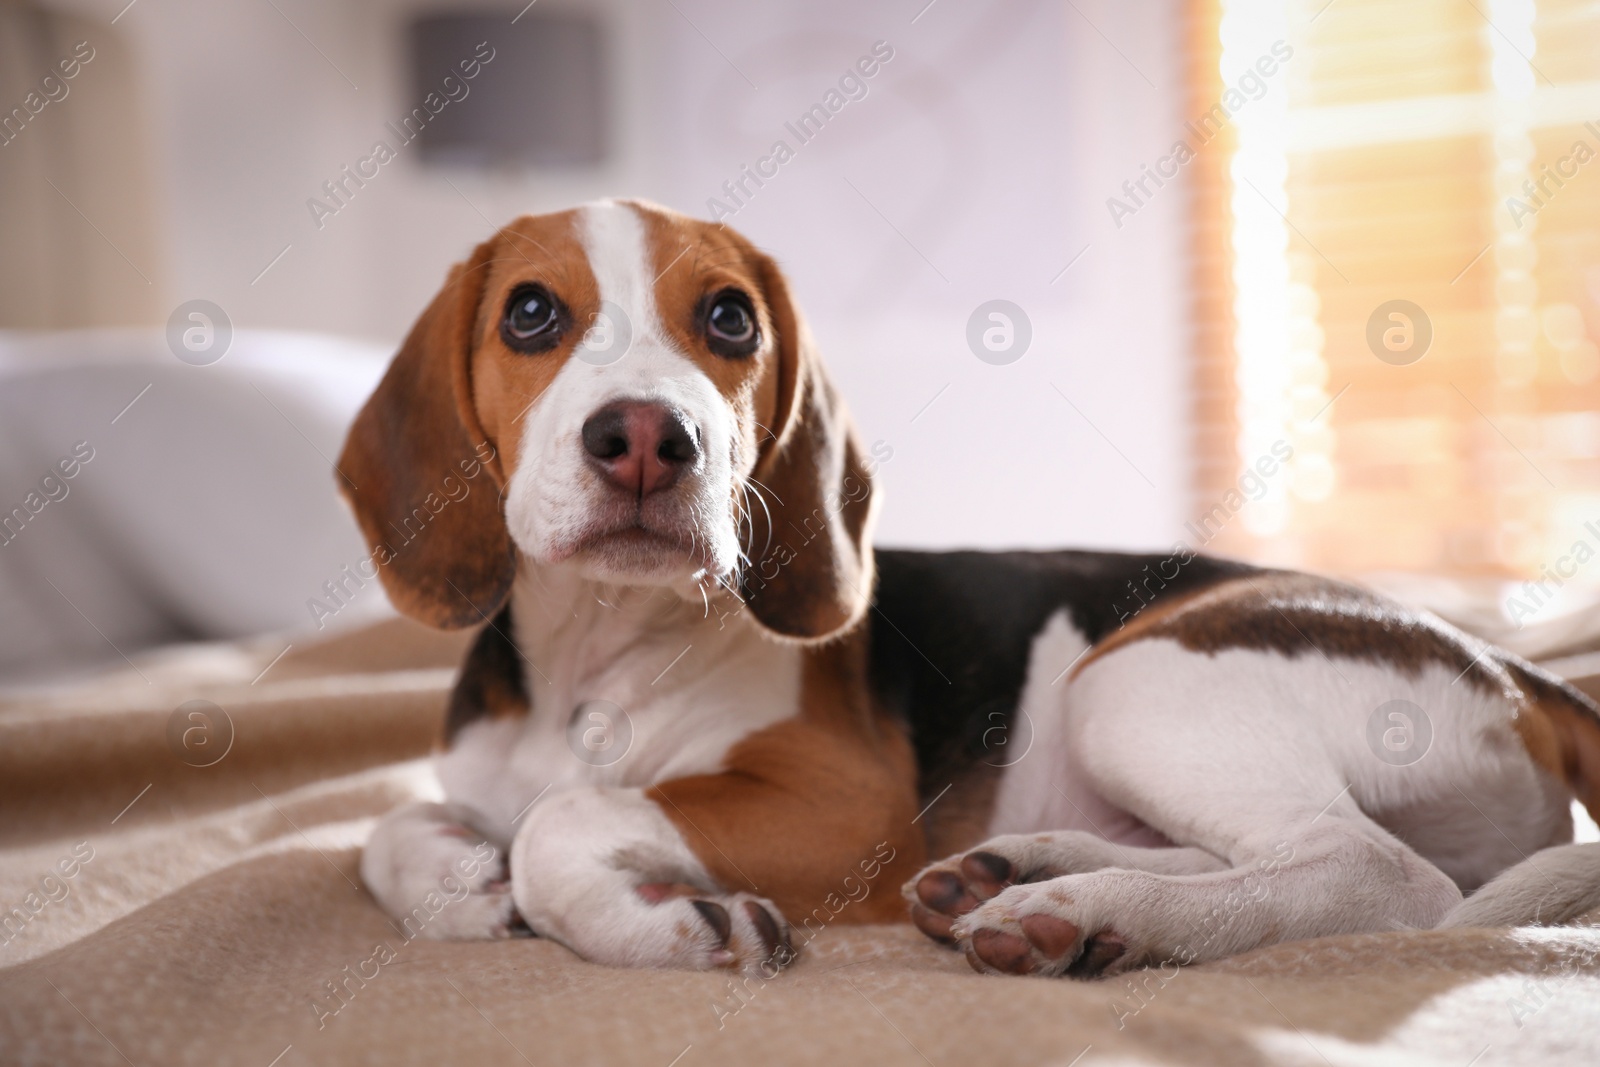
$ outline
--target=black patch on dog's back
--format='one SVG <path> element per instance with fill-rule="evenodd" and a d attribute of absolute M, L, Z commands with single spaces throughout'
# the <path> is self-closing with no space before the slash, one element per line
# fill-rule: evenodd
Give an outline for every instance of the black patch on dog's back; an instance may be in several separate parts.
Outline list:
<path fill-rule="evenodd" d="M 1259 568 L 1238 562 L 1207 557 L 1081 551 L 1025 552 L 931 552 L 879 549 L 876 554 L 878 578 L 871 624 L 871 676 L 878 698 L 908 726 L 918 760 L 921 793 L 939 789 L 978 760 L 1005 763 L 1010 757 L 996 744 L 1008 735 L 1026 675 L 1032 644 L 1050 616 L 1062 610 L 1093 645 L 1163 598 L 1191 593 L 1230 578 L 1261 573 Z"/>

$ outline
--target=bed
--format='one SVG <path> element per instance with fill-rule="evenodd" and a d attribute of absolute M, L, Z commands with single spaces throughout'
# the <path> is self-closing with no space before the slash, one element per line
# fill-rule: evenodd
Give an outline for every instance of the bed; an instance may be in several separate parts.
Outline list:
<path fill-rule="evenodd" d="M 742 983 L 725 974 L 625 971 L 590 965 L 548 940 L 458 944 L 406 939 L 373 904 L 356 875 L 359 846 L 377 814 L 432 789 L 425 766 L 464 639 L 391 618 L 289 648 L 278 638 L 174 646 L 77 683 L 35 687 L 0 701 L 0 900 L 8 910 L 0 978 L 0 1059 L 12 1063 L 199 1063 L 291 1066 L 308 1063 L 620 1063 L 688 1067 L 713 1063 L 1034 1064 L 1592 1063 L 1600 1052 L 1600 931 L 1575 928 L 1388 932 L 1281 945 L 1181 972 L 1150 971 L 1097 983 L 983 977 L 906 926 L 826 926 L 777 980 Z M 195 700 L 223 710 L 192 719 Z"/>
<path fill-rule="evenodd" d="M 407 799 L 433 795 L 426 763 L 467 636 L 434 632 L 388 614 L 377 596 L 320 632 L 295 621 L 302 592 L 354 550 L 349 531 L 335 532 L 294 565 L 239 556 L 234 567 L 198 574 L 182 557 L 228 531 L 154 528 L 126 533 L 129 544 L 148 548 L 142 590 L 170 569 L 177 584 L 161 623 L 123 619 L 144 650 L 79 626 L 67 646 L 99 650 L 94 666 L 30 673 L 26 642 L 41 627 L 78 625 L 48 589 L 6 601 L 11 678 L 0 694 L 0 1063 L 29 1064 L 235 1064 L 264 1067 L 341 1063 L 606 1064 L 683 1067 L 725 1063 L 1018 1064 L 1476 1064 L 1600 1063 L 1600 930 L 1577 927 L 1443 932 L 1403 929 L 1280 945 L 1183 971 L 1148 971 L 1095 983 L 983 977 L 906 926 L 825 925 L 790 970 L 770 982 L 715 973 L 637 972 L 590 965 L 545 939 L 459 944 L 410 939 L 378 910 L 357 877 L 358 850 L 378 815 Z M 1600 695 L 1600 630 L 1592 611 L 1564 614 L 1536 634 L 1507 627 L 1473 586 L 1386 575 L 1378 584 L 1533 654 Z M 333 358 L 346 383 L 299 407 L 245 348 L 231 390 L 263 394 L 251 411 L 292 445 L 269 450 L 323 477 L 321 458 L 382 362 L 378 352 Z M 105 419 L 138 390 L 152 356 L 100 358 Z M 251 511 L 244 518 L 264 542 L 321 514 L 315 502 Z M 5 394 L 53 433 L 52 391 Z M 97 427 L 112 471 L 115 441 L 137 442 L 135 420 Z M 144 417 L 176 418 L 152 391 Z M 61 551 L 70 537 L 37 536 L 38 551 Z M 8 452 L 27 471 L 51 455 Z M 124 478 L 166 461 L 145 457 Z M 13 344 L 11 374 L 29 363 Z M 265 587 L 257 614 L 241 606 Z"/>

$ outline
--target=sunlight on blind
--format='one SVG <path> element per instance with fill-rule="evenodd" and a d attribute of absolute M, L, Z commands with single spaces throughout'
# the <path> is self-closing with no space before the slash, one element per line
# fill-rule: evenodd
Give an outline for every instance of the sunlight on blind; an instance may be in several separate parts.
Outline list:
<path fill-rule="evenodd" d="M 1577 588 L 1600 584 L 1600 237 L 1600 6 L 1583 0 L 1305 0 L 1200 0 L 1192 28 L 1192 111 L 1202 115 L 1223 104 L 1232 130 L 1196 168 L 1196 516 L 1209 550 L 1346 574 L 1404 568 L 1506 581 L 1507 604 L 1542 613 Z"/>

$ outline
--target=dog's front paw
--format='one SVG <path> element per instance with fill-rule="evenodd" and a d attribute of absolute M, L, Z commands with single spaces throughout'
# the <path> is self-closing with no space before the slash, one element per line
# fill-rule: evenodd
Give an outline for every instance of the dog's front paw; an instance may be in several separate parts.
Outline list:
<path fill-rule="evenodd" d="M 1058 834 L 1015 835 L 996 836 L 975 849 L 929 865 L 904 885 L 901 891 L 909 902 L 912 921 L 928 937 L 955 948 L 958 940 L 952 928 L 955 922 L 1010 887 L 1049 879 L 1075 871 L 1070 856 L 1064 855 Z"/>
<path fill-rule="evenodd" d="M 982 973 L 1097 978 L 1126 969 L 1140 953 L 1131 950 L 1129 939 L 1078 898 L 1073 885 L 1085 880 L 1081 877 L 1064 877 L 1032 884 L 1011 886 L 952 922 L 951 936 L 974 969 Z"/>
<path fill-rule="evenodd" d="M 583 787 L 559 793 L 532 809 L 512 845 L 512 889 L 518 911 L 537 934 L 559 942 L 590 962 L 614 966 L 696 969 L 737 968 L 774 975 L 795 956 L 787 921 L 772 902 L 752 894 L 724 890 L 683 843 L 681 835 L 656 804 L 636 790 Z"/>
<path fill-rule="evenodd" d="M 499 871 L 488 876 L 459 880 L 469 887 L 466 895 L 457 897 L 445 896 L 443 905 L 421 929 L 421 935 L 432 939 L 454 940 L 503 939 L 531 934 L 517 912 L 502 861 L 499 865 Z M 427 908 L 413 909 L 410 917 L 402 917 L 403 924 L 408 930 Z"/>
<path fill-rule="evenodd" d="M 400 808 L 381 819 L 362 852 L 360 868 L 364 882 L 402 935 L 410 939 L 455 940 L 498 939 L 527 934 L 512 898 L 506 850 L 493 844 L 466 824 L 471 813 L 456 805 L 421 803 Z"/>
<path fill-rule="evenodd" d="M 635 891 L 651 908 L 659 908 L 674 916 L 674 933 L 680 932 L 685 904 L 699 921 L 690 923 L 680 945 L 674 946 L 675 964 L 698 969 L 721 967 L 760 972 L 770 977 L 796 958 L 789 925 L 775 905 L 764 899 L 742 893 L 723 896 L 698 895 L 688 887 L 653 884 L 642 885 Z"/>
<path fill-rule="evenodd" d="M 771 977 L 796 957 L 789 925 L 773 902 L 745 893 L 720 894 L 677 883 L 650 882 L 638 885 L 618 895 L 611 907 L 587 906 L 575 909 L 542 909 L 530 904 L 530 921 L 537 932 L 559 941 L 589 961 L 615 966 L 674 968 L 699 970 L 736 969 Z"/>

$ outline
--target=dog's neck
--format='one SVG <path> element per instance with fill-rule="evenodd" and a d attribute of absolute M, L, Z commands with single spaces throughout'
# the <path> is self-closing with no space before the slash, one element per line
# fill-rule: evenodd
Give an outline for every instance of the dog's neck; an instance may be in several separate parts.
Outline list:
<path fill-rule="evenodd" d="M 602 699 L 635 708 L 681 691 L 735 659 L 761 658 L 783 646 L 765 636 L 730 593 L 688 584 L 683 588 L 621 586 L 586 579 L 567 566 L 541 566 L 522 560 L 511 597 L 513 636 L 523 658 L 526 687 L 536 714 L 565 716 L 581 702 Z"/>

